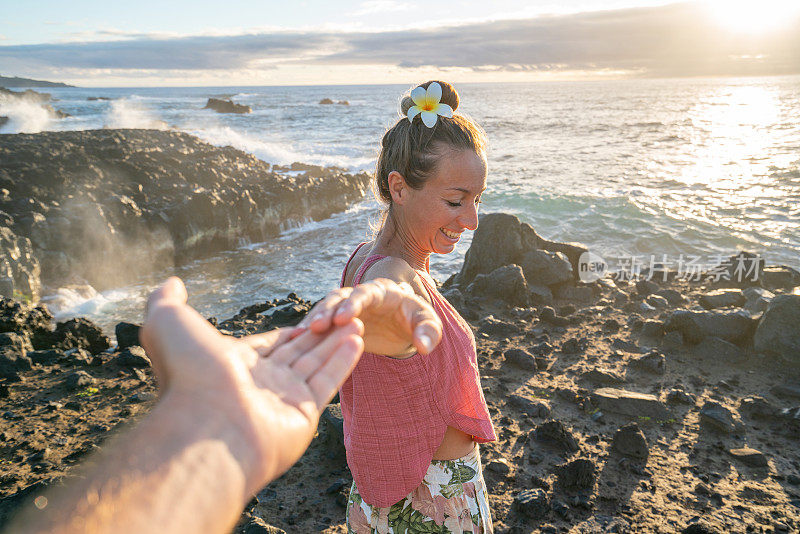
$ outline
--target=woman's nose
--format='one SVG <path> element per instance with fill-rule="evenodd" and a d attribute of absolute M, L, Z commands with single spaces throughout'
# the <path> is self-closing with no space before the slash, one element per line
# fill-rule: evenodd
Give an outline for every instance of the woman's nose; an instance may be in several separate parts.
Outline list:
<path fill-rule="evenodd" d="M 473 203 L 467 207 L 467 211 L 460 219 L 460 224 L 464 227 L 469 230 L 475 230 L 478 225 L 478 205 Z"/>

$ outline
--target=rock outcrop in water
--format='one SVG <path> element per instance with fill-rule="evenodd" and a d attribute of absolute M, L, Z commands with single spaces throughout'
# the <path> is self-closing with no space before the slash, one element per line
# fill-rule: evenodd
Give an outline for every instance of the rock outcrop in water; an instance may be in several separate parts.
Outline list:
<path fill-rule="evenodd" d="M 0 275 L 12 279 L 13 289 L 35 297 L 39 287 L 37 263 L 41 271 L 41 283 L 52 286 L 71 282 L 88 283 L 98 289 L 120 286 L 141 275 L 253 241 L 263 240 L 294 224 L 325 218 L 362 198 L 368 187 L 369 176 L 308 165 L 300 172 L 279 172 L 254 156 L 230 147 L 214 147 L 189 134 L 171 131 L 139 130 L 94 130 L 0 136 L 0 219 L 6 231 L 0 237 Z"/>
<path fill-rule="evenodd" d="M 250 106 L 236 103 L 229 99 L 225 99 L 209 98 L 204 109 L 212 109 L 220 113 L 228 113 L 243 114 L 252 112 Z"/>

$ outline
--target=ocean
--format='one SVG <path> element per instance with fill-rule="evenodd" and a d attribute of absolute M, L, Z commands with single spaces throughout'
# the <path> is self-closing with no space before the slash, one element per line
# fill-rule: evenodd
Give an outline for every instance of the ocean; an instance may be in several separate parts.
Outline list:
<path fill-rule="evenodd" d="M 585 243 L 612 266 L 656 261 L 674 265 L 691 258 L 709 265 L 742 249 L 762 255 L 768 264 L 800 265 L 800 76 L 757 78 L 670 79 L 456 85 L 462 100 L 458 111 L 473 117 L 487 132 L 490 144 L 488 188 L 483 198 L 482 212 L 511 212 L 530 224 L 546 239 Z M 51 119 L 35 109 L 0 102 L 0 114 L 11 118 L 0 133 L 103 128 L 178 128 L 216 145 L 232 145 L 273 164 L 302 162 L 343 167 L 351 171 L 372 169 L 382 133 L 398 119 L 398 103 L 407 86 L 389 85 L 349 86 L 144 88 L 37 88 L 54 96 L 53 106 L 73 115 L 65 119 Z M 370 198 L 327 220 L 305 224 L 264 243 L 253 243 L 101 294 L 90 288 L 51 288 L 44 300 L 61 319 L 86 315 L 111 331 L 119 320 L 141 320 L 144 297 L 162 279 L 174 273 L 186 280 L 191 303 L 207 316 L 228 317 L 246 305 L 294 292 L 314 300 L 336 286 L 345 260 L 358 243 L 369 238 L 369 223 L 379 217 L 380 205 Z M 467 231 L 453 254 L 431 259 L 432 275 L 442 281 L 459 269 L 472 237 Z M 246 115 L 221 114 L 202 109 L 209 97 L 230 98 L 254 110 Z M 349 105 L 319 105 L 322 98 L 349 101 Z"/>

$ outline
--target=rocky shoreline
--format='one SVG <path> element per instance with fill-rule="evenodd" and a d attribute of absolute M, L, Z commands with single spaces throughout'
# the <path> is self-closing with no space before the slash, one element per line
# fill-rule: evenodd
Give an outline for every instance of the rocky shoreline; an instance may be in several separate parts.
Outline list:
<path fill-rule="evenodd" d="M 99 130 L 0 135 L 0 294 L 24 296 L 36 300 L 41 294 L 43 285 L 54 289 L 65 284 L 89 284 L 99 291 L 131 283 L 140 277 L 249 242 L 263 241 L 289 226 L 330 217 L 363 197 L 368 187 L 368 174 L 347 174 L 343 169 L 295 163 L 288 167 L 273 166 L 235 148 L 212 146 L 191 135 L 175 130 Z"/>
<path fill-rule="evenodd" d="M 606 277 L 590 283 L 577 282 L 572 257 L 582 246 L 536 241 L 534 229 L 505 214 L 484 215 L 462 268 L 440 290 L 472 325 L 476 338 L 482 383 L 499 439 L 481 448 L 496 533 L 616 532 L 798 532 L 800 518 L 800 274 L 787 267 L 757 265 L 759 279 L 741 285 L 706 273 L 696 281 L 681 280 L 673 271 L 649 280 L 627 281 Z M 23 503 L 31 502 L 47 485 L 56 484 L 112 434 L 145 414 L 157 399 L 149 361 L 137 343 L 137 325 L 122 322 L 116 328 L 116 345 L 86 319 L 53 325 L 46 308 L 6 299 L 0 306 L 0 431 L 3 474 L 0 483 L 0 525 Z M 339 405 L 331 404 L 323 416 L 317 438 L 295 467 L 257 494 L 242 515 L 235 532 L 344 532 L 344 505 L 351 478 L 344 462 Z M 292 295 L 248 306 L 228 320 L 208 319 L 224 333 L 238 336 L 297 323 L 314 304 Z"/>

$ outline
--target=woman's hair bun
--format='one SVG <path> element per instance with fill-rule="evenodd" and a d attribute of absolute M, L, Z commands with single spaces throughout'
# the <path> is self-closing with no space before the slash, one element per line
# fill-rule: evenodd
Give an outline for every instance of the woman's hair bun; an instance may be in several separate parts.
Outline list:
<path fill-rule="evenodd" d="M 437 80 L 432 80 L 419 85 L 418 87 L 421 87 L 427 89 L 429 85 L 435 81 L 437 83 L 442 87 L 442 96 L 440 102 L 449 105 L 454 112 L 458 107 L 460 102 L 458 93 L 450 83 Z M 414 105 L 414 103 L 411 97 L 406 95 L 401 102 L 401 112 L 403 115 L 407 115 L 409 109 Z"/>

